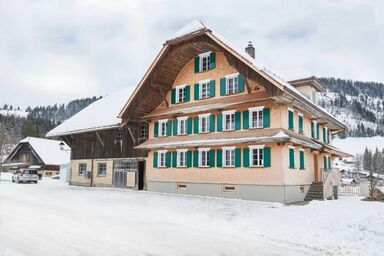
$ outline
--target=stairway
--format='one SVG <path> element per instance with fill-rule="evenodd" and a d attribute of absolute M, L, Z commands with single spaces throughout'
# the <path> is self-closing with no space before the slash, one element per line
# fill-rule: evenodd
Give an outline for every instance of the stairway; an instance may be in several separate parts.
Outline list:
<path fill-rule="evenodd" d="M 312 183 L 308 191 L 304 200 L 306 201 L 317 200 L 324 200 L 323 183 L 324 182 L 312 182 Z"/>

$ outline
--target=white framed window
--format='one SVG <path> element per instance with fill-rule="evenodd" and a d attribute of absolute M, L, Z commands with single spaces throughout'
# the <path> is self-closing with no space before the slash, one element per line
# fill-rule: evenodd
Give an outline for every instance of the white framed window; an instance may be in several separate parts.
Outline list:
<path fill-rule="evenodd" d="M 199 99 L 203 99 L 211 97 L 210 96 L 210 79 L 206 80 L 204 80 L 199 82 Z"/>
<path fill-rule="evenodd" d="M 263 126 L 263 111 L 264 107 L 262 106 L 258 107 L 249 108 L 249 127 L 252 128 L 262 128 Z"/>
<path fill-rule="evenodd" d="M 238 93 L 239 91 L 238 79 L 239 73 L 234 73 L 236 74 L 232 74 L 225 76 L 226 80 L 226 94 L 231 94 Z"/>
<path fill-rule="evenodd" d="M 177 152 L 177 167 L 186 167 L 187 161 L 187 151 L 189 150 L 185 149 L 178 149 Z"/>
<path fill-rule="evenodd" d="M 319 131 L 318 130 L 317 121 L 312 121 L 313 125 L 313 137 L 316 138 L 318 137 L 318 133 Z"/>
<path fill-rule="evenodd" d="M 144 124 L 141 124 L 140 127 L 140 138 L 144 139 L 148 139 L 148 125 Z"/>
<path fill-rule="evenodd" d="M 175 87 L 175 93 L 176 91 L 175 99 L 176 103 L 181 103 L 186 101 L 186 86 L 188 85 L 180 85 Z"/>
<path fill-rule="evenodd" d="M 97 176 L 106 176 L 106 163 L 98 163 L 97 170 Z"/>
<path fill-rule="evenodd" d="M 250 156 L 249 155 L 250 162 L 250 166 L 253 167 L 260 167 L 264 166 L 264 145 L 252 145 L 248 147 L 250 148 L 249 152 Z"/>
<path fill-rule="evenodd" d="M 199 148 L 198 151 L 198 157 L 199 167 L 209 167 L 210 165 L 210 148 Z"/>
<path fill-rule="evenodd" d="M 224 111 L 222 112 L 223 118 L 223 130 L 225 131 L 230 130 L 234 130 L 235 128 L 235 110 L 230 110 L 232 111 Z"/>
<path fill-rule="evenodd" d="M 199 55 L 200 62 L 199 68 L 200 66 L 200 72 L 203 71 L 209 70 L 210 68 L 210 56 L 211 52 L 209 51 L 210 52 L 206 52 Z"/>
<path fill-rule="evenodd" d="M 223 166 L 226 167 L 234 167 L 235 165 L 235 147 L 223 147 L 222 149 L 223 155 L 222 160 L 223 158 Z"/>
<path fill-rule="evenodd" d="M 183 135 L 187 134 L 187 121 L 188 117 L 186 116 L 184 117 L 178 117 L 177 120 L 178 124 L 177 129 L 178 129 L 177 134 L 179 135 Z"/>
<path fill-rule="evenodd" d="M 86 174 L 87 164 L 85 163 L 81 163 L 79 164 L 79 168 L 78 172 L 79 176 L 84 176 Z"/>
<path fill-rule="evenodd" d="M 199 118 L 199 133 L 205 133 L 210 131 L 210 113 L 206 114 L 202 114 L 198 116 Z"/>
<path fill-rule="evenodd" d="M 162 150 L 158 151 L 158 167 L 166 167 L 166 160 L 167 150 Z"/>
<path fill-rule="evenodd" d="M 159 136 L 166 136 L 167 134 L 167 125 L 168 119 L 162 119 L 164 120 L 159 120 Z"/>

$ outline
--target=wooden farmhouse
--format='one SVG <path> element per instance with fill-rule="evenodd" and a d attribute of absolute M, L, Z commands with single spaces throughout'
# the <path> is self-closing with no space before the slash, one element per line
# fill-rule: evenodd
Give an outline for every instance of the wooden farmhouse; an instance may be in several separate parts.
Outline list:
<path fill-rule="evenodd" d="M 72 165 L 71 184 L 133 187 L 152 191 L 272 201 L 287 203 L 320 198 L 330 198 L 337 190 L 340 178 L 339 170 L 330 167 L 332 158 L 347 155 L 331 145 L 333 135 L 343 131 L 346 127 L 326 111 L 316 104 L 316 94 L 326 89 L 314 76 L 287 82 L 267 69 L 260 69 L 254 64 L 255 50 L 250 43 L 244 51 L 236 50 L 229 42 L 199 21 L 192 21 L 167 41 L 133 92 L 128 90 L 115 96 L 109 96 L 93 104 L 52 131 L 48 135 L 62 138 L 72 148 Z M 101 125 L 95 121 L 107 118 L 111 121 Z M 82 123 L 79 129 L 68 128 L 77 123 Z M 106 112 L 103 107 L 109 104 L 114 107 Z M 126 175 L 121 181 L 119 172 Z M 125 168 L 125 164 L 132 163 L 132 167 Z M 91 111 L 94 107 L 101 111 Z"/>
<path fill-rule="evenodd" d="M 22 168 L 29 168 L 36 169 L 40 175 L 47 176 L 58 175 L 60 171 L 60 166 L 70 162 L 70 157 L 69 148 L 62 141 L 38 138 L 28 137 L 19 142 L 1 166 L 2 169 L 8 171 L 13 171 Z M 69 150 L 62 150 L 63 146 L 67 148 Z"/>

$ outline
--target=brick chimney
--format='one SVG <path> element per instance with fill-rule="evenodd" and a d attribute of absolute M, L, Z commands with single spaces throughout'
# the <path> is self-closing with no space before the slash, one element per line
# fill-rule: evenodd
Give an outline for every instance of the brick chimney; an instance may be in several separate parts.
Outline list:
<path fill-rule="evenodd" d="M 245 49 L 245 51 L 248 55 L 254 59 L 255 59 L 255 50 L 254 45 L 253 47 L 251 40 L 250 42 L 249 40 L 248 45 Z"/>

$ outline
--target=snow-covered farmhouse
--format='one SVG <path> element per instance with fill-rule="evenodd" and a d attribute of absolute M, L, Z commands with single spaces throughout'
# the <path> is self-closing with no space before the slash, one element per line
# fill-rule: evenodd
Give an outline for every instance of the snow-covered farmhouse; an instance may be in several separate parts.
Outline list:
<path fill-rule="evenodd" d="M 19 142 L 13 150 L 5 160 L 1 167 L 5 170 L 11 171 L 20 168 L 31 168 L 35 169 L 43 176 L 47 176 L 58 175 L 60 171 L 60 166 L 70 163 L 70 157 L 69 148 L 61 141 L 41 138 L 27 137 Z M 69 150 L 63 150 L 63 146 L 67 148 Z"/>
<path fill-rule="evenodd" d="M 120 93 L 117 101 L 107 96 L 117 105 L 108 115 L 101 106 L 99 111 L 87 112 L 102 102 L 96 102 L 52 131 L 48 136 L 59 136 L 72 147 L 72 184 L 117 185 L 115 175 L 125 169 L 118 164 L 119 158 L 143 164 L 143 185 L 146 190 L 165 192 L 215 196 L 290 203 L 317 198 L 332 197 L 339 183 L 340 172 L 331 166 L 331 159 L 348 155 L 330 145 L 332 136 L 344 130 L 345 126 L 316 104 L 316 94 L 326 88 L 314 77 L 287 82 L 267 69 L 260 69 L 255 64 L 255 49 L 250 43 L 244 51 L 235 49 L 229 42 L 199 21 L 192 21 L 167 41 L 133 92 Z M 133 185 L 138 175 L 129 175 L 125 181 Z M 97 120 L 111 117 L 114 121 L 99 125 Z M 119 118 L 115 117 L 120 109 Z M 90 169 L 90 176 L 86 175 Z"/>
<path fill-rule="evenodd" d="M 46 137 L 59 137 L 67 143 L 71 148 L 71 173 L 69 182 L 73 185 L 94 186 L 109 186 L 134 188 L 140 190 L 144 188 L 144 176 L 145 158 L 147 155 L 146 150 L 134 149 L 134 146 L 138 145 L 147 139 L 148 133 L 148 126 L 146 122 L 138 120 L 127 122 L 117 116 L 122 107 L 130 96 L 134 88 L 126 88 L 105 97 L 93 103 L 48 133 Z"/>

